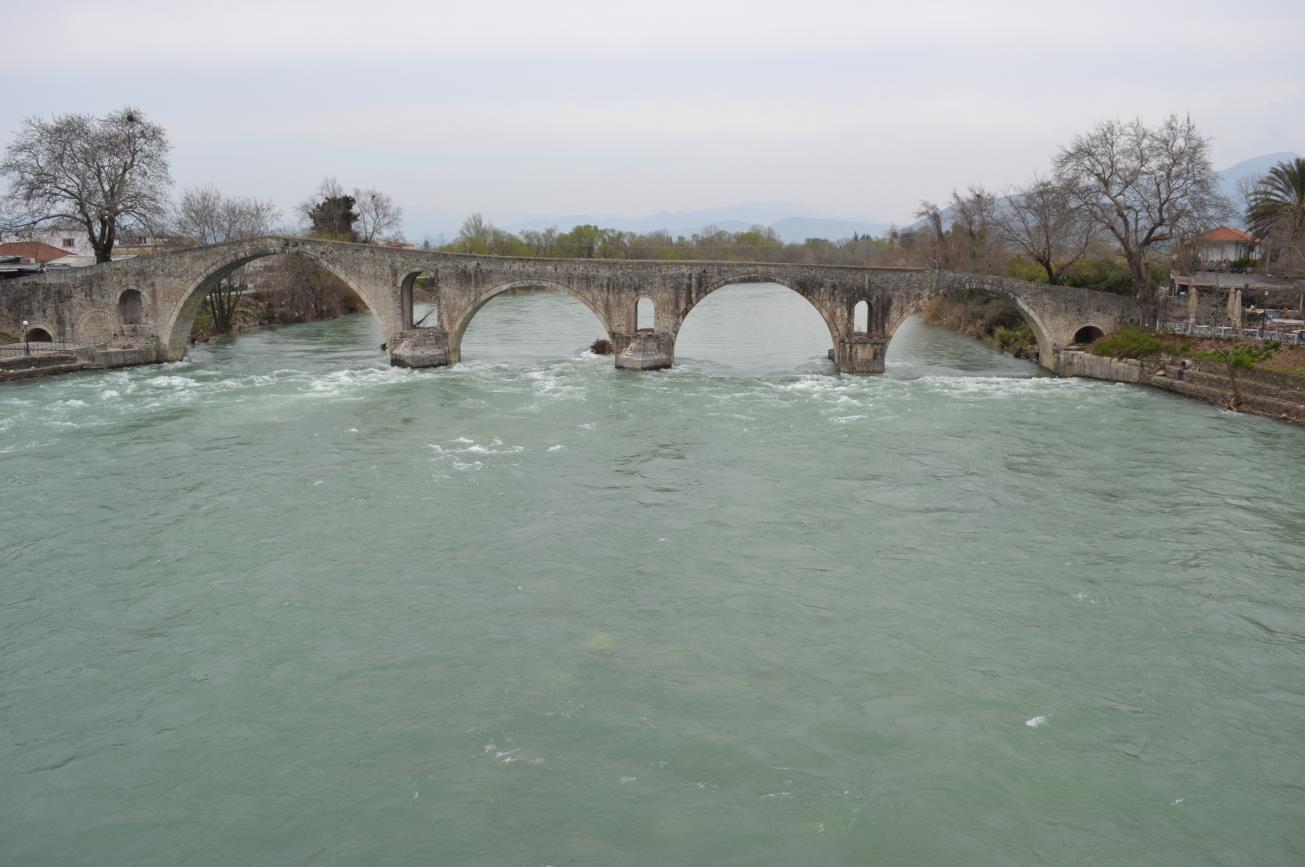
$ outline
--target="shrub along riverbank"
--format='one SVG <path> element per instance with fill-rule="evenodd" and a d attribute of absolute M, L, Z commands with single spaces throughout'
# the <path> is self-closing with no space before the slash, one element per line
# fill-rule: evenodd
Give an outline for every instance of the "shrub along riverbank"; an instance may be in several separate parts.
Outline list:
<path fill-rule="evenodd" d="M 1002 351 L 1024 359 L 1036 361 L 1038 357 L 1037 342 L 1030 327 L 1016 308 L 1006 302 L 978 293 L 963 293 L 931 299 L 922 312 L 924 322 L 945 327 L 967 336 L 982 340 Z"/>

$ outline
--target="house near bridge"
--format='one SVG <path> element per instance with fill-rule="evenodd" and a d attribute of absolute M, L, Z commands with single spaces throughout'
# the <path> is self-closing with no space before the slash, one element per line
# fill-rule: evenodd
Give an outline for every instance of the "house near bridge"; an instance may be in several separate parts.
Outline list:
<path fill-rule="evenodd" d="M 1198 259 L 1203 268 L 1218 269 L 1227 269 L 1235 263 L 1259 258 L 1260 253 L 1258 244 L 1252 235 L 1242 230 L 1227 226 L 1220 226 L 1195 236 L 1192 242 Z"/>

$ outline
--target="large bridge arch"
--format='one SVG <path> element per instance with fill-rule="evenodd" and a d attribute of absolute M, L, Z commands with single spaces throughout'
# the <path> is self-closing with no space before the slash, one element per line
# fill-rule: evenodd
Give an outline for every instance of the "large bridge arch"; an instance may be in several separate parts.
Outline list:
<path fill-rule="evenodd" d="M 456 311 L 450 311 L 447 322 L 449 364 L 461 361 L 461 348 L 465 333 L 478 312 L 491 300 L 513 290 L 526 289 L 550 289 L 563 292 L 580 301 L 595 317 L 610 341 L 615 339 L 614 331 L 606 314 L 589 295 L 565 283 L 550 279 L 518 279 L 494 284 L 489 288 L 476 293 L 471 300 Z M 440 314 L 442 322 L 445 314 L 442 308 Z"/>
<path fill-rule="evenodd" d="M 369 281 L 362 279 L 320 252 L 310 243 L 265 243 L 243 244 L 214 248 L 227 254 L 208 264 L 199 275 L 190 279 L 165 317 L 160 331 L 162 360 L 175 361 L 184 357 L 196 316 L 207 294 L 234 271 L 250 262 L 276 255 L 299 255 L 324 268 L 343 282 L 358 296 L 377 319 L 386 338 L 399 330 L 391 294 L 386 287 L 370 287 Z"/>
<path fill-rule="evenodd" d="M 690 298 L 688 303 L 677 312 L 671 331 L 672 337 L 677 336 L 687 318 L 696 307 L 717 291 L 728 286 L 767 283 L 779 285 L 801 297 L 818 313 L 829 331 L 832 344 L 836 346 L 843 335 L 841 325 L 828 304 L 823 304 L 802 286 L 801 282 L 771 271 L 751 269 L 718 277 L 704 284 L 702 290 Z"/>
<path fill-rule="evenodd" d="M 1051 370 L 1055 369 L 1056 351 L 1060 344 L 1057 340 L 1057 332 L 1029 300 L 1028 293 L 1020 291 L 1017 285 L 999 278 L 986 278 L 975 275 L 943 275 L 939 280 L 898 307 L 887 329 L 889 343 L 902 323 L 911 316 L 922 313 L 928 302 L 936 298 L 968 292 L 973 292 L 1006 302 L 1016 309 L 1032 331 L 1038 346 L 1038 365 Z"/>

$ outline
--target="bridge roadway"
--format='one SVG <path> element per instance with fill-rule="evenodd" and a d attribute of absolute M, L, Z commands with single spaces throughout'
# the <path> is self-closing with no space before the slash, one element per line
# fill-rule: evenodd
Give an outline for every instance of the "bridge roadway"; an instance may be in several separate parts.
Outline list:
<path fill-rule="evenodd" d="M 593 312 L 615 346 L 617 368 L 662 369 L 673 364 L 676 336 L 689 312 L 713 291 L 728 284 L 767 282 L 782 284 L 806 298 L 826 321 L 838 370 L 847 373 L 882 373 L 887 344 L 900 324 L 936 295 L 972 290 L 1011 302 L 1029 323 L 1037 340 L 1041 366 L 1057 371 L 1059 351 L 1073 343 L 1108 332 L 1137 317 L 1135 301 L 1117 295 L 990 276 L 932 270 L 768 263 L 525 258 L 455 254 L 291 237 L 262 237 L 19 278 L 0 284 L 0 330 L 21 335 L 25 319 L 28 332 L 60 342 L 134 347 L 134 357 L 166 362 L 183 358 L 193 322 L 206 293 L 241 265 L 270 255 L 299 254 L 321 265 L 350 286 L 378 318 L 393 365 L 423 367 L 458 363 L 465 331 L 478 310 L 495 296 L 517 288 L 554 288 L 573 294 Z M 420 274 L 430 274 L 438 313 L 417 324 L 413 317 L 413 282 Z M 637 327 L 639 304 L 652 304 L 651 327 Z"/>

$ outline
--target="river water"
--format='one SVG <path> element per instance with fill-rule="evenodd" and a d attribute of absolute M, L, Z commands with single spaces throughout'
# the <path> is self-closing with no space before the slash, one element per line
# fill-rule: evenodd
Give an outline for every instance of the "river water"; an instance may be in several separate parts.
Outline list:
<path fill-rule="evenodd" d="M 567 295 L 502 297 L 474 320 L 459 368 L 411 372 L 387 367 L 370 316 L 259 332 L 195 349 L 184 363 L 71 376 L 0 388 L 0 863 L 22 865 L 1301 864 L 1305 848 L 1305 430 L 1128 386 L 1054 378 L 953 334 L 910 321 L 892 344 L 884 377 L 837 377 L 823 356 L 830 342 L 817 315 L 787 289 L 759 286 L 721 290 L 687 320 L 674 371 L 625 374 L 583 351 L 600 327 Z"/>

